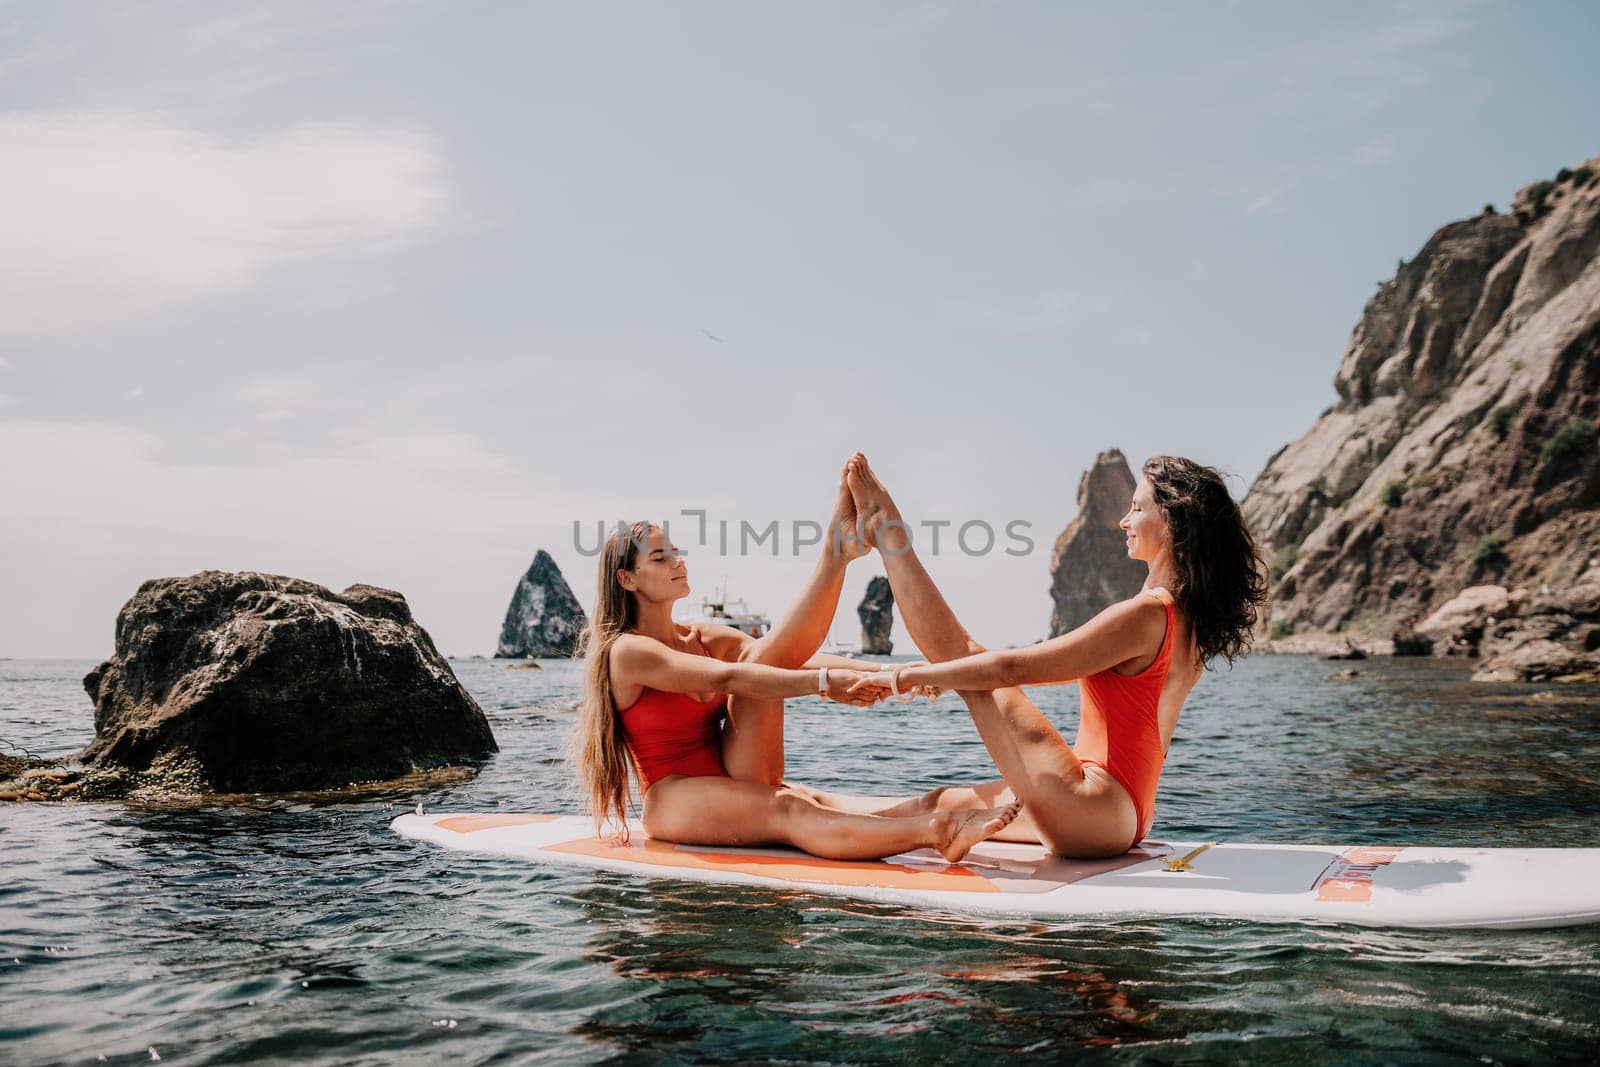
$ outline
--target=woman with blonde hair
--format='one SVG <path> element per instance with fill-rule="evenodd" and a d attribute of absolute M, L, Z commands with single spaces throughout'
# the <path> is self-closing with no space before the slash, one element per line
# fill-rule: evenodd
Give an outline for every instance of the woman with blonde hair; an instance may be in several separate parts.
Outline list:
<path fill-rule="evenodd" d="M 773 630 L 760 639 L 711 623 L 683 624 L 671 619 L 672 606 L 689 592 L 686 565 L 661 528 L 641 522 L 614 530 L 600 552 L 597 599 L 583 643 L 587 680 L 578 725 L 577 768 L 598 826 L 616 821 L 626 834 L 631 775 L 640 782 L 643 826 L 651 837 L 686 844 L 730 846 L 789 845 L 828 859 L 871 859 L 929 846 L 954 863 L 976 844 L 1004 828 L 1017 815 L 1018 805 L 888 815 L 843 811 L 828 805 L 819 793 L 783 782 L 783 700 L 813 694 L 845 704 L 870 704 L 883 694 L 852 661 L 815 655 L 833 618 L 848 562 L 866 550 L 857 537 L 854 503 L 842 477 L 821 560 L 796 605 Z"/>

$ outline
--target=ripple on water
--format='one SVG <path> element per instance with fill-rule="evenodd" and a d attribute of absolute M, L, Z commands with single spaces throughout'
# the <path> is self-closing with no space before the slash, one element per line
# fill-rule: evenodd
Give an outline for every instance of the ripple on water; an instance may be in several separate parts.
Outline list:
<path fill-rule="evenodd" d="M 445 853 L 392 835 L 387 821 L 408 808 L 577 810 L 562 753 L 581 683 L 575 664 L 548 662 L 544 671 L 503 671 L 488 661 L 457 661 L 462 681 L 492 714 L 502 752 L 478 773 L 427 777 L 357 795 L 234 798 L 228 805 L 35 805 L 1 808 L 0 1061 L 25 1063 L 108 1058 L 220 1064 L 269 1060 L 388 1064 L 397 1058 L 546 1059 L 953 1061 L 1026 1052 L 1109 1049 L 1140 1059 L 1237 1058 L 1333 1062 L 1434 1058 L 1575 1059 L 1593 1048 L 1600 988 L 1600 934 L 1595 931 L 1408 931 L 1190 920 L 1054 923 L 976 921 L 799 892 L 664 882 Z M 1600 845 L 1593 815 L 1600 793 L 1600 688 L 1574 688 L 1551 701 L 1535 687 L 1472 687 L 1452 664 L 1368 660 L 1357 679 L 1333 682 L 1316 660 L 1257 658 L 1201 683 L 1171 752 L 1158 817 L 1157 836 L 1319 842 L 1420 841 L 1466 845 Z M 790 768 L 795 779 L 826 788 L 910 792 L 995 774 L 966 717 L 950 697 L 943 703 L 847 712 L 809 699 L 790 704 Z M 78 681 L 91 664 L 0 662 L 0 736 L 43 752 L 65 752 L 88 741 L 91 717 Z M 1070 686 L 1036 693 L 1047 713 L 1070 727 L 1077 695 Z"/>

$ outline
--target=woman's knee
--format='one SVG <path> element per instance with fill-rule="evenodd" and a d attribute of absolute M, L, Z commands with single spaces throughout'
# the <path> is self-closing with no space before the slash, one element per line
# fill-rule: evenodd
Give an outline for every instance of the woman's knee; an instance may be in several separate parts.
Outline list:
<path fill-rule="evenodd" d="M 783 786 L 774 790 L 768 801 L 769 814 L 780 820 L 789 820 L 820 808 L 818 804 L 803 788 Z"/>
<path fill-rule="evenodd" d="M 648 797 L 643 805 L 640 817 L 640 823 L 647 835 L 652 838 L 669 841 L 676 839 L 670 820 L 663 815 L 662 805 L 649 803 Z"/>

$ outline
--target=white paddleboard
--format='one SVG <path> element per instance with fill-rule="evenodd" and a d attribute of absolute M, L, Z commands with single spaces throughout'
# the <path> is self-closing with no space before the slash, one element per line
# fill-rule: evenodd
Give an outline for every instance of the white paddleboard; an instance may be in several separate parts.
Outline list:
<path fill-rule="evenodd" d="M 1600 849 L 1441 848 L 1385 845 L 1339 846 L 1147 841 L 1123 857 L 1080 862 L 1049 856 L 1041 846 L 985 841 L 960 864 L 951 865 L 931 850 L 918 850 L 879 861 L 830 861 L 785 848 L 742 849 L 679 845 L 650 839 L 635 825 L 629 843 L 598 839 L 588 817 L 493 812 L 399 816 L 391 825 L 401 835 L 462 851 L 609 870 L 633 875 L 796 889 L 962 912 L 1046 919 L 1153 916 L 1213 916 L 1252 920 L 1332 922 L 1380 926 L 1538 928 L 1600 922 Z"/>

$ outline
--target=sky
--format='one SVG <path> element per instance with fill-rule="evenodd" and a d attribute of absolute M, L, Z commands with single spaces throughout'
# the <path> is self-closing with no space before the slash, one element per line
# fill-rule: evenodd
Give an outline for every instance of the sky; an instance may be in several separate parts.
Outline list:
<path fill-rule="evenodd" d="M 1077 482 L 1100 450 L 1181 454 L 1225 469 L 1236 495 L 1335 399 L 1331 381 L 1366 298 L 1438 228 L 1600 151 L 1600 12 L 1587 3 L 1181 4 L 1075 6 L 1025 3 L 219 4 L 0 3 L 0 657 L 103 657 L 112 654 L 116 612 L 145 579 L 219 569 L 285 573 L 338 589 L 358 581 L 398 589 L 446 654 L 491 654 L 516 581 L 540 547 L 553 555 L 586 608 L 595 596 L 594 523 L 670 519 L 698 600 L 718 586 L 777 616 L 815 562 L 805 523 L 826 517 L 845 457 L 864 450 L 913 522 L 950 521 L 927 566 L 975 638 L 989 645 L 1028 643 L 1048 633 L 1050 544 L 1074 513 Z M 853 563 L 836 622 L 839 640 L 859 635 L 854 608 L 879 563 Z M 776 523 L 779 536 L 739 549 L 739 526 Z"/>

